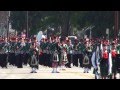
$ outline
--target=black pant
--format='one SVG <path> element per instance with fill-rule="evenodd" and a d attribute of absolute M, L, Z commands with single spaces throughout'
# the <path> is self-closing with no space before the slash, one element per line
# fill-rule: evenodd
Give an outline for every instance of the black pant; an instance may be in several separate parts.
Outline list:
<path fill-rule="evenodd" d="M 49 66 L 49 58 L 50 60 L 49 54 L 46 54 L 46 60 L 45 65 L 48 66 Z"/>
<path fill-rule="evenodd" d="M 18 54 L 17 56 L 16 54 L 17 62 L 17 68 L 23 68 L 23 64 L 22 66 L 23 62 L 22 64 L 23 56 L 23 54 Z"/>
<path fill-rule="evenodd" d="M 0 54 L 0 65 L 2 68 L 2 54 Z"/>
<path fill-rule="evenodd" d="M 7 54 L 3 54 L 3 60 L 2 58 L 3 62 L 2 63 L 3 67 L 6 67 L 7 69 Z"/>
<path fill-rule="evenodd" d="M 78 67 L 78 58 L 77 54 L 74 54 L 73 57 L 73 65 L 77 67 Z"/>
<path fill-rule="evenodd" d="M 43 55 L 39 55 L 39 64 L 42 65 L 43 65 Z"/>
<path fill-rule="evenodd" d="M 14 67 L 15 63 L 15 53 L 10 53 L 9 57 L 9 61 L 10 65 L 13 65 Z"/>
<path fill-rule="evenodd" d="M 27 65 L 28 63 L 28 59 L 30 58 L 28 53 L 24 53 L 23 56 L 23 61 L 24 65 Z"/>
<path fill-rule="evenodd" d="M 51 54 L 48 54 L 48 67 L 52 67 L 51 60 Z"/>
<path fill-rule="evenodd" d="M 116 59 L 116 68 L 118 73 L 120 73 L 120 54 L 117 54 Z"/>
<path fill-rule="evenodd" d="M 69 67 L 71 67 L 71 63 L 74 62 L 72 60 L 72 56 L 74 55 L 71 54 L 67 54 L 68 62 L 66 66 Z"/>
<path fill-rule="evenodd" d="M 45 52 L 43 55 L 43 65 L 46 66 L 47 66 L 47 62 L 46 64 L 47 58 L 47 54 Z"/>
<path fill-rule="evenodd" d="M 2 68 L 5 67 L 7 68 L 7 54 L 0 54 L 0 65 Z"/>
<path fill-rule="evenodd" d="M 79 54 L 76 56 L 78 56 L 80 67 L 83 67 L 83 54 Z"/>

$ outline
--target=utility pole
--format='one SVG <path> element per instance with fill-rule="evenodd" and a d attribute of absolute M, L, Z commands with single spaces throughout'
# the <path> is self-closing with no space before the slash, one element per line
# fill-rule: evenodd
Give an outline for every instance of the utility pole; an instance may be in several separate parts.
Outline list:
<path fill-rule="evenodd" d="M 91 34 L 92 34 L 91 29 L 90 27 L 90 40 L 92 39 L 92 35 Z"/>
<path fill-rule="evenodd" d="M 119 37 L 118 36 L 119 24 L 119 11 L 115 11 L 115 38 Z"/>
<path fill-rule="evenodd" d="M 10 16 L 10 11 L 8 11 L 7 23 L 7 40 L 9 37 L 9 26 L 10 20 L 9 22 Z"/>
<path fill-rule="evenodd" d="M 28 25 L 28 10 L 27 12 L 27 26 L 26 35 L 28 39 L 29 26 Z"/>

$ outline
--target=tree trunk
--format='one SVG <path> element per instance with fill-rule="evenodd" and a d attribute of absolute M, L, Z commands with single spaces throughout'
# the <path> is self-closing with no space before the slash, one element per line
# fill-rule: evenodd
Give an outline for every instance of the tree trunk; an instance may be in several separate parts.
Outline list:
<path fill-rule="evenodd" d="M 63 22 L 61 35 L 62 36 L 66 37 L 66 36 L 70 35 L 70 13 L 71 12 L 67 11 L 65 13 L 64 11 L 63 18 Z"/>

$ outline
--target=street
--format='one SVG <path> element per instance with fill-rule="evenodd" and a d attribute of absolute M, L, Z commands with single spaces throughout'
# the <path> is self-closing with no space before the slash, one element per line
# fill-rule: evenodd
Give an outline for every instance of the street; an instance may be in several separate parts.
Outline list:
<path fill-rule="evenodd" d="M 8 66 L 8 69 L 4 68 L 5 69 L 0 68 L 0 79 L 94 79 L 94 74 L 92 74 L 92 70 L 88 73 L 83 73 L 83 69 L 81 68 L 75 67 L 69 68 L 65 68 L 67 69 L 63 71 L 62 69 L 61 71 L 59 67 L 58 69 L 60 73 L 51 73 L 52 70 L 53 69 L 48 67 L 42 66 L 40 64 L 39 69 L 38 71 L 37 69 L 37 73 L 29 73 L 31 72 L 31 68 L 28 66 L 24 66 L 24 68 L 19 68 L 12 66 Z"/>

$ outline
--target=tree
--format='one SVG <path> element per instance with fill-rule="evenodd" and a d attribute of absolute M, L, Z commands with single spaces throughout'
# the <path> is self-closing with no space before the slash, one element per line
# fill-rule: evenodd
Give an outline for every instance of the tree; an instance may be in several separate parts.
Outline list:
<path fill-rule="evenodd" d="M 57 34 L 62 36 L 66 36 L 71 35 L 73 34 L 71 33 L 75 31 L 76 33 L 86 27 L 92 26 L 96 26 L 95 27 L 92 31 L 92 35 L 95 37 L 101 37 L 103 34 L 104 36 L 106 35 L 105 32 L 106 28 L 109 28 L 110 30 L 110 37 L 112 37 L 114 32 L 114 30 L 112 29 L 114 25 L 114 15 L 113 11 L 29 11 L 29 27 L 30 29 L 29 34 L 37 34 L 37 32 L 41 30 L 43 31 L 48 30 L 46 31 L 50 32 L 52 27 L 54 30 L 55 31 L 51 33 L 53 34 Z M 13 29 L 15 29 L 19 31 L 23 31 L 21 30 L 26 29 L 26 11 L 12 11 L 11 14 L 11 22 Z"/>
<path fill-rule="evenodd" d="M 10 21 L 12 25 L 12 28 L 18 31 L 19 32 L 24 31 L 22 30 L 26 29 L 26 12 L 24 11 L 12 11 L 10 17 Z"/>

